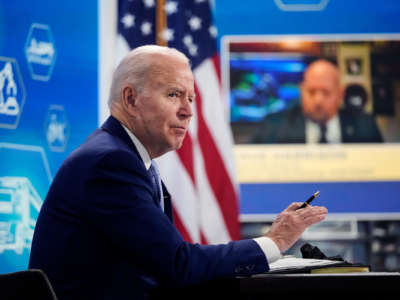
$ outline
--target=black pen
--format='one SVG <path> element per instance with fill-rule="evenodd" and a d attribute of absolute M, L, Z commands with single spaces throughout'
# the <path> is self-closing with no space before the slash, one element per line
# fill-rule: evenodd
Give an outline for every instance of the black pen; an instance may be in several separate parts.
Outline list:
<path fill-rule="evenodd" d="M 318 191 L 314 193 L 309 199 L 304 202 L 303 203 L 298 209 L 300 209 L 304 208 L 311 203 L 311 201 L 319 195 L 320 191 Z"/>

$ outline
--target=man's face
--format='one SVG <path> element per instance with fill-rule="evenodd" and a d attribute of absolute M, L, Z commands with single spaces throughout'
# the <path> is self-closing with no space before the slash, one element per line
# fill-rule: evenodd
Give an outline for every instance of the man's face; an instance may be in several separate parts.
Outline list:
<path fill-rule="evenodd" d="M 337 71 L 333 66 L 326 63 L 318 63 L 313 66 L 306 72 L 304 80 L 301 86 L 301 90 L 302 100 L 301 98 L 303 112 L 307 117 L 318 123 L 324 123 L 336 115 L 342 101 L 342 90 L 340 86 L 339 77 Z"/>
<path fill-rule="evenodd" d="M 150 72 L 144 87 L 137 97 L 137 109 L 135 134 L 146 148 L 152 158 L 157 157 L 169 151 L 180 148 L 188 128 L 192 113 L 192 107 L 195 96 L 193 75 L 188 64 L 180 59 L 164 56 L 161 63 Z"/>

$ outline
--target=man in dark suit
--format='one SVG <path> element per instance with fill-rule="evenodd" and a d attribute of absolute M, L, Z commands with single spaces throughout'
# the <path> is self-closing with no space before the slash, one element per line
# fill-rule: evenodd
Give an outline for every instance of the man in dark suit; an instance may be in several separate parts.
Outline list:
<path fill-rule="evenodd" d="M 360 111 L 340 109 L 343 99 L 343 90 L 340 84 L 340 79 L 339 72 L 336 66 L 325 60 L 317 60 L 308 67 L 304 74 L 304 79 L 300 87 L 301 91 L 301 108 L 297 107 L 278 113 L 267 116 L 258 128 L 253 140 L 254 143 L 373 143 L 382 142 L 382 137 L 376 124 L 373 116 Z"/>
<path fill-rule="evenodd" d="M 192 103 L 195 99 L 193 75 L 187 58 L 175 49 L 157 46 L 144 46 L 135 49 L 124 58 L 115 71 L 112 84 L 109 103 L 112 116 L 66 159 L 53 181 L 38 218 L 33 239 L 29 267 L 43 269 L 48 276 L 59 299 L 144 299 L 159 287 L 178 287 L 194 285 L 214 279 L 247 275 L 268 271 L 269 263 L 279 258 L 281 253 L 290 247 L 307 227 L 324 219 L 327 211 L 324 207 L 311 206 L 297 210 L 301 203 L 295 202 L 279 215 L 266 236 L 255 239 L 236 241 L 223 245 L 205 245 L 191 244 L 184 241 L 173 225 L 170 200 L 168 192 L 159 179 L 153 159 L 181 146 L 192 115 Z"/>

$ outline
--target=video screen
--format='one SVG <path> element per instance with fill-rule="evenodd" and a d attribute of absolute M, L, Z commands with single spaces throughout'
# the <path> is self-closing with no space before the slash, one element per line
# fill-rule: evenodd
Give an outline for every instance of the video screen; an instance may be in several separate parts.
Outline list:
<path fill-rule="evenodd" d="M 266 136 L 256 139 L 257 131 L 263 122 L 275 131 L 275 118 L 282 116 L 286 119 L 290 117 L 283 111 L 292 111 L 299 115 L 303 114 L 302 102 L 307 101 L 302 97 L 301 86 L 304 73 L 313 62 L 323 60 L 331 62 L 339 71 L 340 88 L 342 89 L 340 109 L 337 113 L 340 120 L 346 123 L 339 129 L 343 131 L 336 142 L 353 143 L 364 142 L 368 143 L 385 142 L 400 142 L 400 107 L 399 103 L 400 95 L 400 44 L 399 35 L 386 36 L 344 35 L 346 36 L 294 37 L 256 37 L 252 39 L 237 37 L 225 38 L 223 49 L 224 83 L 230 110 L 230 118 L 235 144 L 270 143 L 306 143 L 305 138 L 285 137 L 275 138 Z M 376 131 L 375 138 L 364 137 L 366 129 Z M 287 120 L 282 119 L 279 127 L 286 126 L 291 130 Z M 308 119 L 305 115 L 297 120 L 301 123 Z M 278 129 L 280 135 L 285 135 L 284 129 Z"/>
<path fill-rule="evenodd" d="M 379 219 L 400 219 L 400 142 L 400 35 L 333 34 L 329 35 L 316 35 L 226 36 L 222 39 L 221 52 L 223 90 L 229 107 L 230 123 L 234 140 L 234 153 L 241 197 L 240 210 L 242 220 L 270 220 L 292 202 L 307 198 L 317 190 L 321 191 L 317 204 L 328 207 L 330 218 L 350 217 L 364 220 Z"/>

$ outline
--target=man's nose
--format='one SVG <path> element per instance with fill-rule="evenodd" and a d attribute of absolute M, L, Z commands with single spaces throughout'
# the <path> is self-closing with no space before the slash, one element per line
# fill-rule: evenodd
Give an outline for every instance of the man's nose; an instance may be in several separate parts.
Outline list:
<path fill-rule="evenodd" d="M 185 119 L 190 118 L 193 116 L 193 110 L 192 105 L 195 105 L 188 99 L 184 99 L 181 104 L 181 106 L 179 112 L 180 116 Z"/>
<path fill-rule="evenodd" d="M 315 105 L 322 105 L 324 101 L 324 97 L 322 92 L 316 92 L 313 98 L 314 98 L 313 101 Z"/>

